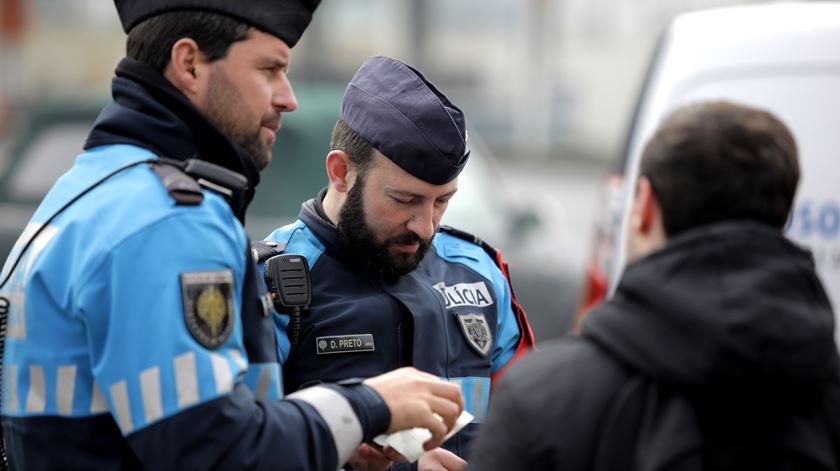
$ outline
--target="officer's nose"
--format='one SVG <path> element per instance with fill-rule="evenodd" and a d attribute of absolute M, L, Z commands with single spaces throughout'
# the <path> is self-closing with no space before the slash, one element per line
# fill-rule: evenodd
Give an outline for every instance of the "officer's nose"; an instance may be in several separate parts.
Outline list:
<path fill-rule="evenodd" d="M 408 223 L 407 228 L 425 240 L 429 240 L 434 235 L 436 222 L 435 217 L 434 204 L 430 205 L 424 205 L 418 208 Z"/>
<path fill-rule="evenodd" d="M 272 106 L 280 112 L 291 112 L 296 110 L 298 106 L 298 102 L 294 93 L 291 83 L 286 75 L 284 74 L 281 80 L 279 80 L 272 97 Z"/>

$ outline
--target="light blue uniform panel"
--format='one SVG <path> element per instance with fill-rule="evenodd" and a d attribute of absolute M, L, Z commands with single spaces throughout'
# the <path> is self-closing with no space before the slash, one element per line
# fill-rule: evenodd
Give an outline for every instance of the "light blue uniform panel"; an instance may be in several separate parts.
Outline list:
<path fill-rule="evenodd" d="M 250 363 L 243 379 L 243 383 L 247 386 L 258 400 L 278 400 L 283 398 L 283 390 L 282 377 L 279 363 Z"/>
<path fill-rule="evenodd" d="M 267 236 L 264 240 L 269 241 L 283 242 L 287 244 L 283 253 L 292 253 L 304 256 L 309 264 L 310 270 L 314 268 L 320 256 L 324 253 L 325 247 L 302 221 L 298 220 L 293 223 L 277 229 Z M 287 328 L 290 318 L 285 314 L 275 313 L 274 317 L 278 344 L 279 355 L 281 362 L 286 362 L 291 346 L 287 333 Z M 261 267 L 261 272 L 265 267 Z"/>
<path fill-rule="evenodd" d="M 246 234 L 221 196 L 208 191 L 201 206 L 177 206 L 153 171 L 145 163 L 117 175 L 72 205 L 43 232 L 18 268 L 7 291 L 13 296 L 7 343 L 4 414 L 15 416 L 47 415 L 86 416 L 110 411 L 126 435 L 185 409 L 229 393 L 249 367 L 242 343 L 240 316 Z M 211 351 L 196 341 L 185 324 L 180 278 L 182 272 L 230 272 L 235 315 L 232 335 L 219 347 Z M 155 157 L 147 151 L 130 145 L 100 147 L 78 157 L 75 167 L 62 177 L 39 208 L 27 233 L 54 213 L 61 205 L 106 174 L 127 163 Z M 268 382 L 267 390 L 280 388 L 275 379 Z"/>
<path fill-rule="evenodd" d="M 476 272 L 487 279 L 492 281 L 496 294 L 498 314 L 498 325 L 494 348 L 492 354 L 492 365 L 491 373 L 499 370 L 510 360 L 515 352 L 520 333 L 516 318 L 511 306 L 511 295 L 507 280 L 499 268 L 481 247 L 444 232 L 439 232 L 432 241 L 440 257 L 451 263 L 459 263 Z"/>
<path fill-rule="evenodd" d="M 465 377 L 445 378 L 440 378 L 459 385 L 461 389 L 465 410 L 474 416 L 471 423 L 482 423 L 487 411 L 489 400 L 491 381 L 489 377 Z"/>

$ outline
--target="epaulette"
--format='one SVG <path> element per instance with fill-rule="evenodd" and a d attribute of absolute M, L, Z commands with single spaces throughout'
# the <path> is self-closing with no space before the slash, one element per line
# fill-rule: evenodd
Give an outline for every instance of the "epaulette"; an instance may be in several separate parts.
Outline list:
<path fill-rule="evenodd" d="M 252 256 L 255 263 L 259 264 L 276 255 L 282 254 L 285 251 L 286 243 L 284 242 L 266 241 L 252 241 L 250 245 Z"/>
<path fill-rule="evenodd" d="M 161 180 L 169 193 L 179 205 L 199 205 L 203 200 L 202 187 L 212 190 L 221 194 L 226 198 L 231 198 L 234 191 L 241 191 L 247 188 L 247 179 L 242 175 L 215 164 L 198 159 L 190 159 L 183 161 L 161 158 L 156 162 L 150 164 L 151 168 Z"/>
<path fill-rule="evenodd" d="M 156 162 L 149 165 L 158 177 L 159 177 L 169 193 L 175 200 L 178 205 L 199 205 L 203 200 L 204 196 L 202 192 L 201 187 L 195 179 L 187 174 L 177 166 L 162 162 Z"/>
<path fill-rule="evenodd" d="M 446 225 L 439 226 L 439 230 L 446 233 L 479 246 L 495 260 L 496 260 L 497 249 L 489 244 L 479 237 L 465 231 Z"/>

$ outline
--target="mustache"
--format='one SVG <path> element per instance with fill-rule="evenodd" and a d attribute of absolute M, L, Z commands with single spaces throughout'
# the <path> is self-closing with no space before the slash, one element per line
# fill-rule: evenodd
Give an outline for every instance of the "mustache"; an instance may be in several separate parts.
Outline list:
<path fill-rule="evenodd" d="M 422 238 L 416 234 L 412 232 L 406 232 L 390 238 L 385 242 L 385 245 L 396 244 L 428 243 L 431 242 Z"/>

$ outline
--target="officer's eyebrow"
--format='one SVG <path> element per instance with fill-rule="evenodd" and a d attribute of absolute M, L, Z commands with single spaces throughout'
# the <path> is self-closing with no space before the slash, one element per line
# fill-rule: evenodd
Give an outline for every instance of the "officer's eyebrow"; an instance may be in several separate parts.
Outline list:
<path fill-rule="evenodd" d="M 403 196 L 421 199 L 427 198 L 427 195 L 407 190 L 394 189 L 390 189 L 390 192 L 396 194 Z M 452 197 L 458 190 L 458 188 L 454 188 L 454 189 L 444 194 L 436 196 L 435 199 L 446 198 Z"/>
<path fill-rule="evenodd" d="M 267 57 L 262 60 L 263 66 L 270 68 L 277 68 L 287 70 L 289 66 L 289 61 L 287 61 L 277 57 Z"/>

